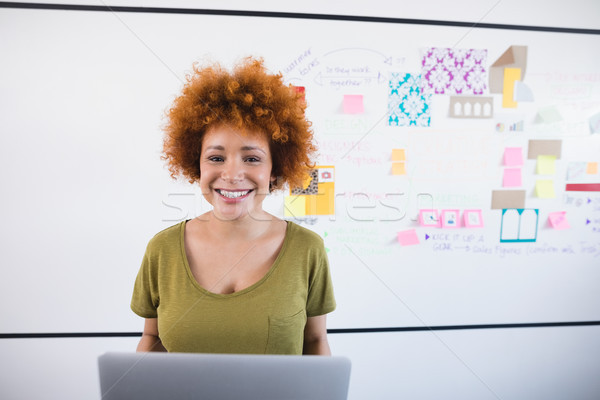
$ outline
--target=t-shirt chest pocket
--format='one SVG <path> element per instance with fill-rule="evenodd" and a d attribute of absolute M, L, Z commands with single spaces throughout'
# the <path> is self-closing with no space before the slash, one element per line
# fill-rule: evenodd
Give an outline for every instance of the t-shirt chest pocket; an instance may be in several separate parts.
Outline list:
<path fill-rule="evenodd" d="M 266 354 L 302 354 L 303 346 L 304 330 L 306 323 L 306 311 L 303 309 L 292 315 L 283 317 L 275 316 L 269 316 L 269 326 L 267 343 L 265 351 Z"/>

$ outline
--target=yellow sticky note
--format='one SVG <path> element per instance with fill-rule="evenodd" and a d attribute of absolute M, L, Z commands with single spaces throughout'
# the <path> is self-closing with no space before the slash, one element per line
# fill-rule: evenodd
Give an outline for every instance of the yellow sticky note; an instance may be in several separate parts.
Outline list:
<path fill-rule="evenodd" d="M 596 162 L 588 162 L 587 165 L 587 171 L 586 169 L 587 174 L 598 174 L 598 163 Z"/>
<path fill-rule="evenodd" d="M 405 162 L 396 162 L 392 163 L 392 175 L 406 175 L 406 173 Z"/>
<path fill-rule="evenodd" d="M 306 215 L 306 195 L 291 195 L 284 197 L 284 215 L 287 217 L 300 217 Z"/>
<path fill-rule="evenodd" d="M 392 149 L 392 161 L 406 161 L 405 150 L 406 149 Z"/>
<path fill-rule="evenodd" d="M 515 81 L 521 81 L 521 68 L 504 68 L 504 74 L 503 90 L 502 107 L 505 108 L 516 108 L 518 103 L 514 99 L 514 93 Z"/>
<path fill-rule="evenodd" d="M 537 169 L 536 173 L 540 175 L 555 175 L 556 171 L 555 165 L 556 157 L 555 155 L 539 155 L 537 158 Z"/>
<path fill-rule="evenodd" d="M 535 190 L 536 196 L 539 198 L 556 198 L 553 182 L 552 180 L 537 180 Z"/>

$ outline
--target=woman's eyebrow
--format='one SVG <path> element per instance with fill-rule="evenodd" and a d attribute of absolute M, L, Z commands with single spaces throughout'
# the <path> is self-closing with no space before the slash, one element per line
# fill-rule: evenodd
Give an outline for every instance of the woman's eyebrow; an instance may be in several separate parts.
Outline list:
<path fill-rule="evenodd" d="M 216 149 L 214 150 L 225 150 L 223 146 L 217 145 L 213 145 L 212 146 L 208 146 L 207 145 L 206 150 Z"/>
<path fill-rule="evenodd" d="M 252 151 L 256 150 L 262 152 L 263 154 L 267 154 L 266 153 L 262 148 L 254 146 L 243 146 L 241 149 L 244 151 Z"/>
<path fill-rule="evenodd" d="M 244 146 L 240 148 L 243 151 L 259 151 L 266 155 L 266 153 L 261 147 L 253 146 Z M 210 145 L 205 148 L 205 150 L 215 150 L 224 151 L 226 147 L 219 145 Z"/>

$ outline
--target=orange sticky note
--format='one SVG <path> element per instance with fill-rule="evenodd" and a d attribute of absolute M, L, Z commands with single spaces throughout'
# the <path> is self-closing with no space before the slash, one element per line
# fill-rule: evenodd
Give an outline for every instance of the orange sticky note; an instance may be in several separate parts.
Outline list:
<path fill-rule="evenodd" d="M 392 161 L 406 161 L 405 150 L 406 149 L 392 149 Z"/>
<path fill-rule="evenodd" d="M 363 99 L 363 95 L 344 95 L 343 104 L 343 110 L 345 114 L 360 114 L 364 112 Z"/>
<path fill-rule="evenodd" d="M 514 93 L 515 81 L 521 81 L 521 68 L 504 68 L 504 75 L 503 90 L 502 107 L 505 108 L 517 108 L 517 103 L 514 99 Z"/>
<path fill-rule="evenodd" d="M 406 171 L 405 164 L 404 162 L 395 162 L 393 163 L 392 164 L 392 175 L 406 175 Z"/>
<path fill-rule="evenodd" d="M 589 174 L 598 174 L 598 163 L 596 162 L 588 162 L 587 164 L 587 168 L 586 173 Z"/>

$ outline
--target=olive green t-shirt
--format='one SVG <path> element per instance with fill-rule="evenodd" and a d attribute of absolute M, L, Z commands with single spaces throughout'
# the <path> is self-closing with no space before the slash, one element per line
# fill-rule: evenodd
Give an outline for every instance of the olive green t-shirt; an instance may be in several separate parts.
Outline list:
<path fill-rule="evenodd" d="M 149 242 L 134 287 L 131 308 L 138 315 L 145 318 L 158 318 L 159 335 L 163 345 L 169 352 L 284 354 L 302 354 L 304 329 L 306 318 L 325 314 L 335 310 L 335 303 L 327 258 L 322 239 L 314 232 L 288 221 L 283 245 L 273 265 L 261 280 L 249 287 L 231 294 L 218 294 L 210 292 L 199 285 L 191 273 L 185 251 L 184 240 L 185 220 L 156 234 Z"/>

